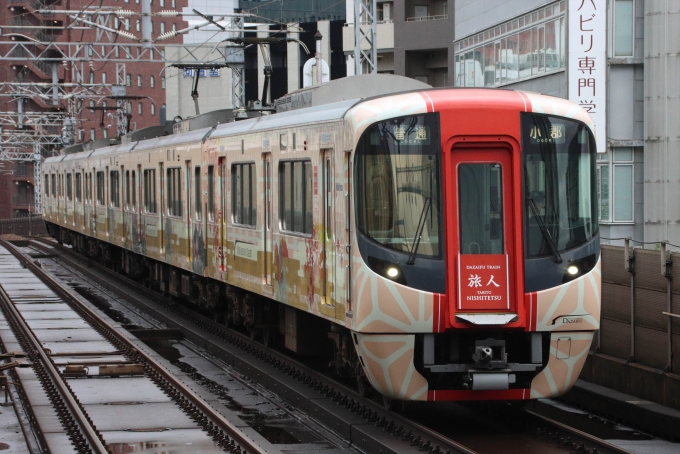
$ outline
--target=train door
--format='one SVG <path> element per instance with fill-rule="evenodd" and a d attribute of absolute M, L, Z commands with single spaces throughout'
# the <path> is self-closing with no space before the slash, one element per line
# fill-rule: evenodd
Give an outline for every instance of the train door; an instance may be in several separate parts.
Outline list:
<path fill-rule="evenodd" d="M 130 171 L 126 170 L 124 166 L 121 166 L 120 174 L 122 179 L 122 186 L 120 191 L 122 196 L 121 199 L 122 231 L 123 232 L 122 239 L 122 243 L 124 247 L 127 247 L 128 223 L 131 218 L 129 211 L 131 209 L 130 202 Z"/>
<path fill-rule="evenodd" d="M 166 235 L 164 219 L 165 218 L 166 202 L 164 187 L 164 168 L 163 163 L 159 163 L 159 187 L 158 200 L 160 201 L 159 218 L 159 223 L 158 232 L 160 232 L 159 241 L 160 241 L 159 248 L 159 253 L 161 260 L 165 258 L 165 235 Z"/>
<path fill-rule="evenodd" d="M 450 260 L 455 260 L 450 269 L 456 269 L 456 277 L 451 280 L 454 287 L 450 289 L 455 305 L 452 309 L 452 323 L 457 319 L 470 320 L 470 314 L 479 313 L 516 313 L 516 302 L 512 296 L 516 284 L 514 264 L 515 254 L 521 252 L 515 250 L 515 236 L 522 233 L 515 230 L 513 208 L 513 179 L 511 150 L 507 148 L 459 148 L 454 145 L 450 170 L 455 196 L 448 199 L 449 208 L 454 215 L 449 217 L 449 228 Z"/>
<path fill-rule="evenodd" d="M 263 153 L 264 197 L 264 223 L 263 227 L 264 247 L 264 285 L 272 286 L 272 280 L 271 276 L 273 267 L 273 257 L 271 232 L 272 220 L 272 182 L 271 159 L 271 153 Z"/>
<path fill-rule="evenodd" d="M 191 168 L 191 161 L 185 161 L 185 176 L 186 198 L 186 231 L 187 247 L 186 254 L 187 260 L 192 261 L 193 257 L 192 252 L 192 227 L 191 225 L 193 209 L 191 175 L 192 175 Z"/>
<path fill-rule="evenodd" d="M 333 238 L 334 230 L 333 222 L 334 218 L 333 213 L 334 184 L 333 171 L 333 149 L 324 149 L 322 152 L 322 193 L 323 206 L 322 210 L 323 220 L 322 243 L 322 298 L 323 304 L 334 306 L 334 299 L 332 293 L 333 285 L 335 274 L 334 245 Z"/>
<path fill-rule="evenodd" d="M 219 233 L 218 262 L 218 267 L 221 272 L 226 272 L 225 254 L 226 240 L 226 183 L 227 185 L 226 176 L 226 159 L 223 157 L 218 160 L 219 184 L 220 198 L 218 215 Z"/>

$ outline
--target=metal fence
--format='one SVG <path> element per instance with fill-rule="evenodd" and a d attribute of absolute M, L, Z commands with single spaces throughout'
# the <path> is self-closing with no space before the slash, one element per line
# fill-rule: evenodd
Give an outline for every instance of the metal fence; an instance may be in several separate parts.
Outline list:
<path fill-rule="evenodd" d="M 673 355 L 673 352 L 680 352 L 680 253 L 666 253 L 663 243 L 660 250 L 635 249 L 623 247 L 602 246 L 602 304 L 601 327 L 598 337 L 600 353 L 632 363 L 675 374 L 680 374 L 680 354 Z"/>
<path fill-rule="evenodd" d="M 46 235 L 48 234 L 42 215 L 31 215 L 23 217 L 8 219 L 0 219 L 0 234 L 31 235 Z"/>

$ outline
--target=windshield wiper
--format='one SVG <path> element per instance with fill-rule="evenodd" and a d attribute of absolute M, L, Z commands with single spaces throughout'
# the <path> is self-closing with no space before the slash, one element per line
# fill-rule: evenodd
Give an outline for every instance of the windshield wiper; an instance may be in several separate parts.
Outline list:
<path fill-rule="evenodd" d="M 422 232 L 426 223 L 427 215 L 432 203 L 432 197 L 427 197 L 422 211 L 420 217 L 418 225 L 416 231 L 416 235 L 410 252 L 409 257 L 406 263 L 408 265 L 413 265 L 415 260 L 415 256 L 417 252 L 420 243 Z"/>
<path fill-rule="evenodd" d="M 540 230 L 553 255 L 555 263 L 562 263 L 562 259 L 557 249 L 556 245 L 541 216 L 535 202 L 532 198 L 527 198 L 529 205 L 534 216 L 538 224 Z"/>

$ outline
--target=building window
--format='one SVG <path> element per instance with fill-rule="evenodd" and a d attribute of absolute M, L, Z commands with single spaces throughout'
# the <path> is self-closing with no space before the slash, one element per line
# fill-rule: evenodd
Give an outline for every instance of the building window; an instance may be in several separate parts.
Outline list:
<path fill-rule="evenodd" d="M 140 75 L 138 75 L 137 80 L 137 85 L 138 87 L 142 87 L 142 76 Z"/>
<path fill-rule="evenodd" d="M 455 58 L 455 87 L 483 87 L 504 85 L 553 71 L 565 70 L 566 64 L 566 1 L 560 1 L 458 41 L 454 44 Z"/>
<path fill-rule="evenodd" d="M 105 129 L 102 129 L 102 136 L 104 139 L 108 138 L 108 133 L 107 129 L 103 128 Z"/>
<path fill-rule="evenodd" d="M 84 133 L 83 129 L 79 129 L 78 132 L 78 141 L 81 142 L 83 141 L 84 137 Z"/>
<path fill-rule="evenodd" d="M 107 82 L 107 73 L 103 72 L 105 73 L 102 73 L 102 84 L 106 84 Z"/>
<path fill-rule="evenodd" d="M 633 0 L 615 0 L 614 5 L 614 37 L 613 41 L 614 49 L 614 56 L 619 57 L 632 57 L 634 48 L 634 4 Z"/>
<path fill-rule="evenodd" d="M 160 24 L 160 33 L 161 35 L 165 34 L 165 24 L 166 23 L 162 22 Z"/>
<path fill-rule="evenodd" d="M 95 80 L 95 75 L 93 71 L 91 71 L 89 77 L 89 82 L 90 84 L 94 84 Z"/>
<path fill-rule="evenodd" d="M 138 114 L 141 115 L 142 115 L 143 110 L 142 106 L 142 102 L 139 102 L 138 105 Z"/>
<path fill-rule="evenodd" d="M 90 131 L 90 140 L 92 141 L 96 140 L 96 134 L 95 129 L 92 128 Z"/>
<path fill-rule="evenodd" d="M 232 166 L 232 222 L 237 224 L 256 226 L 256 207 L 255 186 L 256 182 L 255 167 L 254 163 L 248 163 L 244 164 L 236 164 Z"/>
<path fill-rule="evenodd" d="M 136 31 L 138 31 L 139 32 L 141 28 L 141 22 L 142 21 L 138 20 L 136 22 Z"/>
<path fill-rule="evenodd" d="M 130 30 L 130 20 L 131 19 L 128 18 L 124 19 L 125 25 L 125 30 L 128 31 Z"/>
<path fill-rule="evenodd" d="M 634 149 L 630 147 L 619 147 L 598 155 L 597 168 L 598 184 L 597 188 L 600 217 L 600 222 L 634 222 Z"/>
<path fill-rule="evenodd" d="M 105 205 L 105 178 L 104 173 L 105 172 L 101 171 L 96 173 L 96 196 L 98 205 Z"/>
<path fill-rule="evenodd" d="M 165 89 L 166 87 L 166 80 L 165 76 L 162 76 L 162 89 Z"/>
<path fill-rule="evenodd" d="M 128 74 L 126 76 L 126 84 L 127 86 L 131 86 L 131 76 L 132 75 Z"/>
<path fill-rule="evenodd" d="M 120 53 L 119 51 L 120 47 L 118 46 L 114 46 L 114 49 L 115 57 L 118 58 L 120 57 Z"/>
<path fill-rule="evenodd" d="M 150 76 L 150 86 L 151 88 L 155 88 L 155 78 L 154 76 Z"/>
<path fill-rule="evenodd" d="M 150 111 L 152 116 L 155 115 L 155 104 L 152 103 L 150 109 Z"/>
<path fill-rule="evenodd" d="M 312 177 L 312 167 L 310 161 L 289 161 L 287 162 L 282 162 L 279 167 L 279 201 L 280 211 L 279 215 L 282 229 L 287 231 L 308 234 L 312 234 L 312 190 L 313 186 Z"/>
<path fill-rule="evenodd" d="M 132 57 L 131 52 L 131 48 L 130 46 L 126 46 L 126 57 L 127 59 L 131 59 Z"/>
<path fill-rule="evenodd" d="M 120 176 L 118 171 L 110 171 L 110 194 L 111 206 L 116 208 L 120 207 Z"/>
<path fill-rule="evenodd" d="M 94 111 L 94 100 L 90 100 L 89 102 L 90 112 L 93 113 Z"/>
<path fill-rule="evenodd" d="M 167 198 L 168 214 L 171 216 L 182 216 L 182 199 L 181 176 L 181 168 L 171 168 L 167 170 Z"/>
<path fill-rule="evenodd" d="M 155 169 L 148 169 L 144 170 L 143 179 L 143 184 L 144 208 L 145 212 L 150 213 L 157 213 L 156 200 L 156 188 Z"/>

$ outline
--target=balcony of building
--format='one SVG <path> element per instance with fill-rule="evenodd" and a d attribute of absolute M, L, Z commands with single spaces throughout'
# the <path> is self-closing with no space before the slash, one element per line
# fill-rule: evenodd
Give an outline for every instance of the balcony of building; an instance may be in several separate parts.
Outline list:
<path fill-rule="evenodd" d="M 407 22 L 415 22 L 439 20 L 448 19 L 448 0 L 407 0 L 405 3 L 405 13 L 404 17 Z"/>

